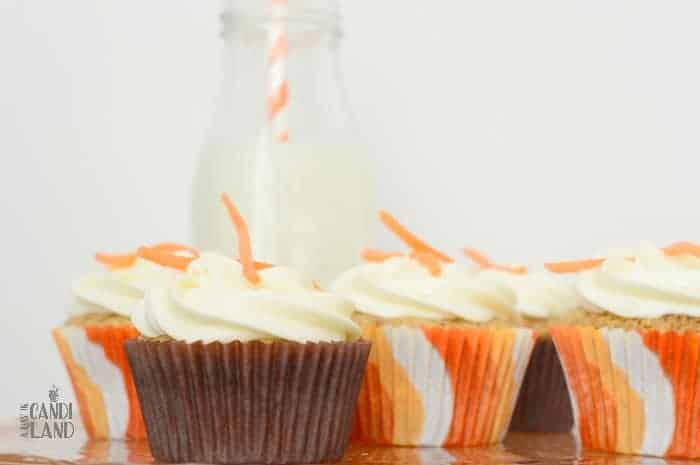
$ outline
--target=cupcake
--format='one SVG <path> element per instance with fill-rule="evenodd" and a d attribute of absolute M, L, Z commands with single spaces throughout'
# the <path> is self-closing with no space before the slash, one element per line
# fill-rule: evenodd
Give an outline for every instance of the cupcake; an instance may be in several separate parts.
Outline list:
<path fill-rule="evenodd" d="M 368 343 L 359 340 L 360 330 L 351 317 L 354 310 L 350 303 L 336 295 L 320 291 L 316 283 L 295 270 L 283 267 L 257 266 L 253 260 L 245 222 L 228 198 L 223 197 L 238 233 L 240 262 L 215 253 L 204 253 L 167 287 L 149 289 L 144 306 L 133 313 L 132 320 L 143 336 L 125 344 L 144 415 L 150 448 L 154 458 L 164 462 L 245 463 L 312 463 L 339 459 L 347 447 L 352 418 L 370 347 Z"/>
<path fill-rule="evenodd" d="M 388 253 L 366 249 L 363 256 L 370 263 L 345 271 L 332 285 L 332 290 L 351 300 L 358 309 L 355 319 L 361 327 L 363 337 L 373 345 L 364 382 L 359 397 L 353 435 L 354 440 L 374 444 L 412 446 L 473 446 L 500 442 L 505 435 L 535 339 L 532 329 L 514 327 L 501 287 L 478 277 L 471 267 L 454 263 L 449 257 L 431 247 L 404 228 L 394 217 L 383 211 L 379 216 L 385 225 L 410 247 L 408 253 Z"/>
<path fill-rule="evenodd" d="M 66 367 L 74 389 L 85 431 L 92 438 L 145 438 L 145 431 L 141 411 L 123 347 L 124 341 L 135 337 L 139 334 L 129 320 L 133 309 L 143 301 L 145 290 L 151 286 L 161 286 L 173 279 L 184 262 L 191 260 L 197 253 L 186 246 L 168 243 L 150 247 L 141 247 L 137 253 L 117 256 L 97 253 L 97 260 L 106 266 L 107 270 L 86 275 L 74 282 L 72 289 L 76 301 L 65 324 L 53 331 L 53 336 Z"/>
<path fill-rule="evenodd" d="M 563 364 L 574 407 L 577 437 L 584 448 L 632 454 L 693 458 L 700 457 L 700 429 L 696 421 L 700 416 L 700 380 L 698 373 L 700 352 L 700 246 L 687 243 L 678 243 L 664 249 L 659 249 L 650 244 L 643 244 L 636 249 L 611 251 L 599 259 L 547 264 L 552 271 L 577 273 L 576 289 L 583 301 L 586 312 L 577 323 L 553 328 L 552 334 Z"/>
<path fill-rule="evenodd" d="M 514 315 L 514 319 L 521 325 L 537 331 L 538 337 L 529 363 L 512 418 L 509 430 L 515 432 L 561 433 L 571 431 L 573 424 L 573 417 L 571 403 L 562 368 L 550 331 L 551 327 L 576 320 L 580 311 L 575 292 L 572 287 L 543 272 L 529 273 L 524 266 L 502 266 L 494 263 L 484 255 L 473 249 L 465 249 L 465 255 L 474 261 L 481 269 L 480 278 L 500 286 L 509 309 Z"/>

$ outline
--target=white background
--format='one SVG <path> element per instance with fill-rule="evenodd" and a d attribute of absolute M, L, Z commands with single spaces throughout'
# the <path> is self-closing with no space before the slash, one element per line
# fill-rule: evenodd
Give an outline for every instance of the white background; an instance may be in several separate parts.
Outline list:
<path fill-rule="evenodd" d="M 693 1 L 591 0 L 467 1 L 346 0 L 342 61 L 350 99 L 381 176 L 380 204 L 440 247 L 453 251 L 466 244 L 480 247 L 502 261 L 535 264 L 547 259 L 589 256 L 601 248 L 648 239 L 663 244 L 676 239 L 699 239 L 700 123 L 700 3 Z M 51 383 L 71 391 L 48 331 L 62 322 L 71 300 L 68 286 L 73 277 L 94 267 L 90 258 L 97 249 L 126 250 L 146 242 L 189 239 L 190 179 L 212 115 L 221 69 L 217 0 L 0 0 L 0 213 L 3 263 L 0 267 L 0 418 L 15 416 L 20 402 L 44 397 Z M 395 249 L 395 240 L 382 233 L 375 244 Z"/>

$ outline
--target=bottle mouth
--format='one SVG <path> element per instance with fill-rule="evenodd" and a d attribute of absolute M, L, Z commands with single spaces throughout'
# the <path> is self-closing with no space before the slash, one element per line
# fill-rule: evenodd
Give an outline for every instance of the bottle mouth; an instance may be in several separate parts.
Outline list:
<path fill-rule="evenodd" d="M 316 29 L 327 29 L 340 34 L 341 15 L 338 0 L 286 0 L 284 7 L 276 6 L 273 0 L 224 0 L 224 9 L 221 17 L 226 31 L 226 25 L 236 23 L 256 26 L 266 28 L 274 22 L 285 21 L 290 33 L 307 31 L 311 28 Z"/>

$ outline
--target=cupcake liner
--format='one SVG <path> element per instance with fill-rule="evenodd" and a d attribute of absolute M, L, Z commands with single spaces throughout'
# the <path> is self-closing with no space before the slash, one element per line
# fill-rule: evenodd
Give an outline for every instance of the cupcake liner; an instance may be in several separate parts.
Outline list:
<path fill-rule="evenodd" d="M 553 341 L 550 337 L 539 337 L 535 345 L 532 354 L 522 385 L 510 425 L 509 431 L 518 432 L 562 433 L 571 431 L 573 426 L 573 415 L 569 393 L 561 363 Z"/>
<path fill-rule="evenodd" d="M 93 439 L 101 439 L 146 438 L 146 432 L 132 376 L 123 346 L 124 341 L 138 337 L 138 332 L 132 325 L 100 325 L 74 326 L 70 325 L 54 329 L 52 333 L 71 380 L 86 433 Z"/>
<path fill-rule="evenodd" d="M 693 458 L 700 458 L 700 374 L 698 368 L 700 353 L 700 334 L 693 332 L 660 331 L 652 329 L 635 330 L 568 326 L 554 328 L 552 333 L 563 364 L 574 407 L 575 431 L 581 444 L 586 448 L 632 454 Z"/>
<path fill-rule="evenodd" d="M 521 328 L 476 328 L 432 326 L 414 327 L 373 324 L 362 324 L 363 338 L 373 343 L 365 379 L 360 392 L 353 432 L 353 440 L 373 444 L 411 446 L 474 446 L 500 442 L 507 431 L 514 405 L 534 343 L 534 334 L 532 330 Z"/>
<path fill-rule="evenodd" d="M 230 464 L 247 463 L 308 463 L 340 459 L 347 446 L 352 418 L 370 347 L 366 342 L 329 343 L 253 342 L 212 343 L 208 344 L 142 340 L 126 342 L 126 348 L 143 408 L 152 456 L 158 460 L 170 462 L 196 462 Z"/>

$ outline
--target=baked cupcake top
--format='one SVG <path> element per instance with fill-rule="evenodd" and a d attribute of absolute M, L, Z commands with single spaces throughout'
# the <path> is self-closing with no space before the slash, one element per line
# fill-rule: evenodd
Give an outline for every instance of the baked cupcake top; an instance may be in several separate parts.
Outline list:
<path fill-rule="evenodd" d="M 158 245 L 141 247 L 132 254 L 120 255 L 96 254 L 96 259 L 106 267 L 104 271 L 87 274 L 74 281 L 71 289 L 78 303 L 71 312 L 72 317 L 96 314 L 123 316 L 129 318 L 134 307 L 142 302 L 148 288 L 167 285 L 192 260 L 198 256 L 197 252 L 189 247 L 172 243 L 163 243 Z"/>
<path fill-rule="evenodd" d="M 570 262 L 548 263 L 547 268 L 558 273 L 577 272 L 576 290 L 583 302 L 586 309 L 592 312 L 606 312 L 620 318 L 645 320 L 660 318 L 669 315 L 700 317 L 700 246 L 684 242 L 660 249 L 649 243 L 643 243 L 633 249 L 617 249 L 606 252 L 602 258 Z"/>
<path fill-rule="evenodd" d="M 148 289 L 144 303 L 132 314 L 132 322 L 145 337 L 166 337 L 190 343 L 200 341 L 204 343 L 279 339 L 296 342 L 344 341 L 357 339 L 360 334 L 359 328 L 351 319 L 354 309 L 350 303 L 337 295 L 320 291 L 316 283 L 302 274 L 289 268 L 258 264 L 253 261 L 247 228 L 244 219 L 225 195 L 224 200 L 237 230 L 239 239 L 240 262 L 215 253 L 204 253 L 188 265 L 184 273 L 174 278 L 170 285 Z"/>

